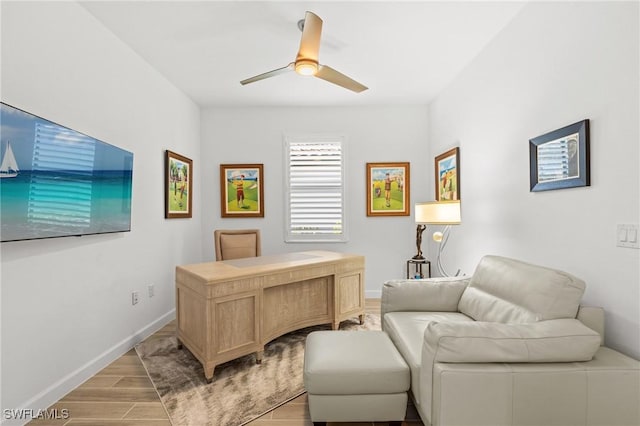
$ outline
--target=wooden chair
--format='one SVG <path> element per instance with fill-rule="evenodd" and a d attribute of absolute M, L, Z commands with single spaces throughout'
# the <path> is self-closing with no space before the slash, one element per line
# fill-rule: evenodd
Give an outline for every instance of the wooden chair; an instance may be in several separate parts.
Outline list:
<path fill-rule="evenodd" d="M 216 261 L 250 257 L 256 257 L 261 255 L 261 248 L 260 231 L 257 229 L 243 229 L 239 230 L 214 230 L 214 241 L 216 257 Z"/>

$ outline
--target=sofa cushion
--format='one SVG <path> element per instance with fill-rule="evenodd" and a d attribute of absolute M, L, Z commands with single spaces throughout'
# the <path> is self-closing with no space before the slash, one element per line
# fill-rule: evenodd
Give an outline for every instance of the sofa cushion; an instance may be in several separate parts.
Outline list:
<path fill-rule="evenodd" d="M 383 320 L 383 328 L 409 366 L 411 373 L 411 388 L 417 402 L 420 400 L 419 378 L 422 361 L 422 348 L 424 337 L 424 332 L 430 322 L 453 321 L 457 322 L 466 321 L 473 321 L 472 319 L 463 314 L 455 312 L 391 312 L 384 315 Z"/>
<path fill-rule="evenodd" d="M 489 363 L 498 362 L 521 363 L 534 362 L 536 363 L 590 361 L 600 345 L 600 335 L 575 319 L 558 319 L 525 324 L 510 324 L 479 322 L 456 323 L 452 322 L 432 322 L 428 324 L 424 333 L 425 350 L 435 362 L 456 362 L 461 363 L 470 362 Z"/>
<path fill-rule="evenodd" d="M 423 279 L 399 279 L 386 281 L 383 286 L 381 305 L 382 316 L 387 312 L 400 311 L 410 311 L 414 312 L 421 311 L 457 312 L 460 299 L 469 282 L 469 277 L 438 277 Z"/>
<path fill-rule="evenodd" d="M 575 318 L 586 284 L 581 280 L 567 273 L 560 271 L 498 256 L 485 256 L 481 260 L 460 300 L 458 307 L 459 311 L 478 321 L 510 323 L 523 323 L 562 318 Z"/>

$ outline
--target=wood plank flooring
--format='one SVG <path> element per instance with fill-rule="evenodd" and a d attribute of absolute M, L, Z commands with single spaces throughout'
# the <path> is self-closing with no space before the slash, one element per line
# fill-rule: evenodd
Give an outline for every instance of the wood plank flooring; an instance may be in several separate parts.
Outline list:
<path fill-rule="evenodd" d="M 29 426 L 171 426 L 170 420 L 136 352 L 132 349 L 67 395 L 49 408 L 57 410 L 57 414 L 62 414 L 65 409 L 69 418 L 48 420 L 42 419 L 30 421 Z M 249 423 L 250 426 L 311 426 L 307 398 L 305 394 Z M 402 426 L 418 426 L 423 425 L 413 405 L 409 402 L 406 419 Z M 175 334 L 175 320 L 148 338 L 153 339 Z M 366 299 L 366 313 L 380 314 L 380 299 Z M 329 423 L 329 426 L 381 426 L 387 423 Z M 172 425 L 176 426 L 201 426 L 199 425 Z"/>

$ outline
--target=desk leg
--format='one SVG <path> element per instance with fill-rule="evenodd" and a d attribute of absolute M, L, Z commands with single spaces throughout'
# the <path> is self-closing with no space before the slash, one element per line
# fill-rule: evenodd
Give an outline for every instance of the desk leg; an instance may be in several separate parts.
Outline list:
<path fill-rule="evenodd" d="M 360 314 L 359 317 L 359 321 L 360 325 L 364 325 L 365 321 L 365 316 L 364 314 Z"/>
<path fill-rule="evenodd" d="M 332 322 L 332 330 L 339 330 L 340 322 L 341 321 L 336 321 Z"/>
<path fill-rule="evenodd" d="M 181 340 L 179 339 L 177 339 L 177 349 L 180 350 L 183 348 L 183 344 Z"/>
<path fill-rule="evenodd" d="M 208 364 L 202 367 L 204 367 L 204 372 L 206 380 L 208 384 L 212 383 L 214 373 L 215 365 L 216 364 Z"/>
<path fill-rule="evenodd" d="M 264 352 L 264 348 L 263 350 L 257 351 L 256 354 L 256 362 L 257 364 L 261 364 L 262 362 Z"/>

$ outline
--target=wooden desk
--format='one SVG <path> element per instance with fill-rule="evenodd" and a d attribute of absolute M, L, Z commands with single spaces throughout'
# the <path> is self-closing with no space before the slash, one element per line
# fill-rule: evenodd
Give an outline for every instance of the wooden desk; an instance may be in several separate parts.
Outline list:
<path fill-rule="evenodd" d="M 330 323 L 336 330 L 342 320 L 359 315 L 360 323 L 364 321 L 364 256 L 322 251 L 302 252 L 195 264 L 176 267 L 176 312 L 178 345 L 184 344 L 203 365 L 206 379 L 212 380 L 215 365 L 255 352 L 257 361 L 261 361 L 265 344 L 279 336 L 294 330 L 314 325 Z"/>

